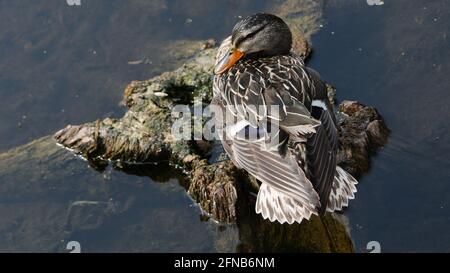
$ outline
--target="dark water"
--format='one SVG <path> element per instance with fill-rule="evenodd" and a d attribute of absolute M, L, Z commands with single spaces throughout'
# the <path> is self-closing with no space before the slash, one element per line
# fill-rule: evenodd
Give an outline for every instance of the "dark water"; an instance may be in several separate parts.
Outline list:
<path fill-rule="evenodd" d="M 338 7 L 329 6 L 326 10 L 326 25 L 314 38 L 315 54 L 310 64 L 321 72 L 322 76 L 337 87 L 339 98 L 356 100 L 375 106 L 384 117 L 392 132 L 388 145 L 373 158 L 371 171 L 360 179 L 357 197 L 346 213 L 352 229 L 351 233 L 358 250 L 364 250 L 368 241 L 379 240 L 383 251 L 450 251 L 450 155 L 449 119 L 450 89 L 449 43 L 450 25 L 448 21 L 450 1 L 385 1 L 385 6 L 368 6 L 362 3 Z"/>
<path fill-rule="evenodd" d="M 382 251 L 448 251 L 450 247 L 450 161 L 449 122 L 450 115 L 449 40 L 449 1 L 387 1 L 383 6 L 369 6 L 363 1 L 326 1 L 324 26 L 313 38 L 314 54 L 309 63 L 320 72 L 323 77 L 337 88 L 339 99 L 353 99 L 375 106 L 385 118 L 392 133 L 388 145 L 373 158 L 371 170 L 361 178 L 357 197 L 346 212 L 352 237 L 358 251 L 366 251 L 367 241 L 379 241 Z M 132 80 L 149 78 L 177 65 L 180 57 L 168 48 L 175 43 L 210 38 L 220 39 L 228 34 L 238 16 L 266 10 L 280 1 L 181 1 L 118 1 L 83 1 L 80 7 L 69 7 L 65 1 L 0 1 L 0 152 L 54 132 L 67 124 L 76 124 L 108 116 L 121 116 L 124 109 L 118 105 L 123 87 Z M 100 173 L 88 168 L 86 163 L 61 150 L 50 158 L 29 167 L 10 167 L 19 162 L 11 162 L 0 178 L 0 251 L 64 251 L 68 240 L 80 241 L 83 251 L 186 251 L 193 252 L 236 251 L 239 244 L 239 229 L 235 226 L 220 226 L 202 217 L 182 186 L 182 172 L 147 165 L 145 175 L 128 174 L 110 169 Z M 127 62 L 146 59 L 146 64 L 131 65 Z M 38 171 L 42 174 L 38 177 L 32 175 Z M 27 157 L 20 163 L 26 166 Z"/>

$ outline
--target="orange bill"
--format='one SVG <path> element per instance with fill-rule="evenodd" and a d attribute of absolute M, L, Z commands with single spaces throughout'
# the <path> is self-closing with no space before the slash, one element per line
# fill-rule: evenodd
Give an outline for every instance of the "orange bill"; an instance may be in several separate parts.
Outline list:
<path fill-rule="evenodd" d="M 214 72 L 216 74 L 221 74 L 225 72 L 229 69 L 240 59 L 244 56 L 244 53 L 238 50 L 233 50 L 232 53 L 225 55 L 218 63 L 215 67 Z"/>

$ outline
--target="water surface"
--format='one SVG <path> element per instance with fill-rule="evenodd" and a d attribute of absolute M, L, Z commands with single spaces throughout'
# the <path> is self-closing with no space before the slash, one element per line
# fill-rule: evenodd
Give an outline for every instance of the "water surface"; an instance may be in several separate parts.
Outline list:
<path fill-rule="evenodd" d="M 373 158 L 370 172 L 361 178 L 356 199 L 345 213 L 357 251 L 365 252 L 368 241 L 380 241 L 382 251 L 448 251 L 450 247 L 450 188 L 449 93 L 449 1 L 387 1 L 381 6 L 368 6 L 365 1 L 335 1 L 325 1 L 325 24 L 313 38 L 314 53 L 309 64 L 338 89 L 338 99 L 357 100 L 376 107 L 383 116 L 392 132 L 388 145 Z M 118 105 L 123 88 L 132 80 L 147 79 L 177 65 L 180 57 L 168 48 L 175 43 L 212 38 L 218 40 L 227 35 L 239 16 L 269 9 L 275 2 L 222 0 L 213 2 L 204 0 L 186 1 L 117 1 L 83 1 L 80 7 L 70 7 L 63 1 L 0 1 L 0 152 L 52 133 L 68 124 L 76 124 L 108 116 L 120 117 L 125 109 Z M 219 225 L 203 217 L 182 186 L 182 174 L 172 169 L 148 166 L 146 172 L 123 173 L 110 168 L 103 172 L 95 171 L 85 162 L 64 151 L 58 151 L 50 158 L 30 167 L 12 168 L 0 177 L 0 251 L 14 251 L 65 252 L 67 241 L 78 240 L 85 252 L 108 251 L 168 251 L 211 252 L 240 250 L 239 228 L 234 225 Z M 129 65 L 137 60 L 144 60 L 142 65 Z"/>
<path fill-rule="evenodd" d="M 331 3 L 326 9 L 326 25 L 314 38 L 315 53 L 310 64 L 320 72 L 324 78 L 337 87 L 339 99 L 357 100 L 375 106 L 383 116 L 392 132 L 388 144 L 373 159 L 370 172 L 361 178 L 357 196 L 346 213 L 352 230 L 351 234 L 359 251 L 364 251 L 368 241 L 379 241 L 383 251 L 448 251 L 450 247 L 450 160 L 449 153 L 450 149 L 449 124 L 450 113 L 449 44 L 449 1 L 387 1 L 381 6 L 368 6 L 364 2 L 335 5 Z"/>

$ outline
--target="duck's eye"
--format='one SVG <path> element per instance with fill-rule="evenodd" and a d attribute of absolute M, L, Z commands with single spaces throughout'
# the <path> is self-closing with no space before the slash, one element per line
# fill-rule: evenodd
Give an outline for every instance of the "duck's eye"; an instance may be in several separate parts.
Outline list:
<path fill-rule="evenodd" d="M 268 23 L 264 23 L 266 24 L 262 24 L 253 31 L 245 35 L 242 35 L 238 37 L 235 43 L 235 46 L 238 47 L 240 43 L 241 43 L 245 40 L 251 39 L 252 38 L 265 27 Z"/>
<path fill-rule="evenodd" d="M 237 39 L 236 43 L 236 47 L 238 47 L 244 40 L 248 40 L 252 38 L 256 35 L 256 32 L 252 32 L 244 36 L 241 36 Z"/>
<path fill-rule="evenodd" d="M 246 39 L 246 36 L 241 36 L 239 37 L 238 37 L 235 43 L 235 46 L 238 47 L 242 42 L 242 41 Z"/>

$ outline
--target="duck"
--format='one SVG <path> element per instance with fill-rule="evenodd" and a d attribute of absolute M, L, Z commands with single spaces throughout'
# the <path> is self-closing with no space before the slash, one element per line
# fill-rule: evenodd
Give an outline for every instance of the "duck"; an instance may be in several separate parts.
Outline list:
<path fill-rule="evenodd" d="M 308 220 L 314 215 L 343 210 L 355 196 L 357 180 L 345 170 L 337 165 L 337 154 L 339 147 L 339 136 L 333 106 L 328 100 L 326 83 L 318 72 L 306 66 L 303 57 L 295 53 L 292 48 L 292 34 L 287 24 L 278 16 L 266 13 L 259 13 L 242 18 L 235 25 L 230 36 L 223 40 L 218 50 L 214 65 L 213 96 L 211 104 L 214 114 L 214 123 L 216 131 L 225 152 L 237 167 L 243 169 L 260 182 L 255 205 L 255 212 L 271 222 L 293 224 Z"/>

